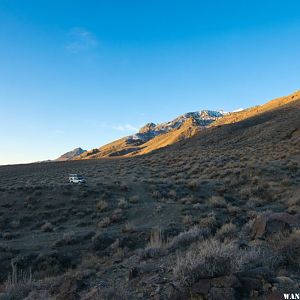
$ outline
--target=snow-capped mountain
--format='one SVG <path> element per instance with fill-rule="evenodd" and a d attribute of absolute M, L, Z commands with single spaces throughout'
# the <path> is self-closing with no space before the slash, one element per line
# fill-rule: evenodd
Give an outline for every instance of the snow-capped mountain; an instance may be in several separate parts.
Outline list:
<path fill-rule="evenodd" d="M 157 136 L 171 131 L 178 128 L 188 120 L 192 120 L 195 126 L 203 127 L 207 126 L 225 114 L 223 111 L 202 110 L 197 112 L 190 112 L 182 115 L 178 117 L 171 121 L 158 124 L 152 123 L 148 123 L 140 129 L 138 133 L 127 137 L 128 141 L 135 141 L 140 140 L 144 142 L 148 141 L 153 138 Z"/>
<path fill-rule="evenodd" d="M 191 112 L 179 116 L 171 121 L 157 124 L 153 123 L 148 123 L 144 126 L 135 134 L 123 138 L 98 148 L 87 151 L 80 155 L 75 157 L 74 159 L 85 159 L 118 156 L 130 156 L 148 153 L 156 149 L 170 145 L 184 139 L 189 138 L 194 135 L 225 115 L 227 114 L 222 111 L 202 110 L 203 111 Z"/>

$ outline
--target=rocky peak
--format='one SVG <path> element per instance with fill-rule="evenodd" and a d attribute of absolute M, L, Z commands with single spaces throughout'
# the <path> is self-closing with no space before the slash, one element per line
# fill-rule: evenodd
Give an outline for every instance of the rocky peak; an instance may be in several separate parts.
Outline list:
<path fill-rule="evenodd" d="M 147 133 L 147 132 L 155 130 L 156 124 L 151 122 L 152 123 L 148 123 L 142 127 L 139 131 L 139 133 Z"/>

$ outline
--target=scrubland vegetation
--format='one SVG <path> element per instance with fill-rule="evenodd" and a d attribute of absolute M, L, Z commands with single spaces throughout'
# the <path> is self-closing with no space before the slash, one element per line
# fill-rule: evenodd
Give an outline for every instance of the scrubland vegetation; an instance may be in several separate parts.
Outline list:
<path fill-rule="evenodd" d="M 209 129 L 190 139 L 140 157 L 117 159 L 74 161 L 0 167 L 0 299 L 189 299 L 264 299 L 277 296 L 283 292 L 299 292 L 300 275 L 300 105 L 297 101 L 286 106 L 235 123 Z M 87 185 L 68 185 L 67 180 L 69 173 L 81 173 L 87 178 Z"/>

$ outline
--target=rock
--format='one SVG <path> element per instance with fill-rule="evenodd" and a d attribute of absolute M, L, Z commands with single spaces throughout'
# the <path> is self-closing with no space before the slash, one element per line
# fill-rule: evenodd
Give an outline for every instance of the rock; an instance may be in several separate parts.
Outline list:
<path fill-rule="evenodd" d="M 192 286 L 191 291 L 191 295 L 196 296 L 209 297 L 209 299 L 235 299 L 235 293 L 236 295 L 235 289 L 241 287 L 241 283 L 235 275 L 231 275 L 227 276 L 223 276 L 214 278 L 202 279 Z"/>
<path fill-rule="evenodd" d="M 268 293 L 266 300 L 280 300 L 284 299 L 283 297 L 283 293 L 282 293 L 278 291 L 272 291 L 269 295 Z"/>
<path fill-rule="evenodd" d="M 273 285 L 274 290 L 284 292 L 292 292 L 298 290 L 299 290 L 299 284 L 291 278 L 283 276 L 281 276 L 275 278 L 272 283 Z"/>
<path fill-rule="evenodd" d="M 197 282 L 197 283 L 193 285 L 191 290 L 193 294 L 202 295 L 207 295 L 211 287 L 212 280 L 210 279 L 202 279 Z"/>
<path fill-rule="evenodd" d="M 272 279 L 273 273 L 271 272 L 267 269 L 263 267 L 259 267 L 259 268 L 252 269 L 248 271 L 240 272 L 239 272 L 235 274 L 241 284 L 241 285 L 238 289 L 244 296 L 248 296 L 253 294 L 253 293 L 265 291 L 266 289 L 266 283 L 270 282 Z"/>
<path fill-rule="evenodd" d="M 285 285 L 294 285 L 295 283 L 291 278 L 283 276 L 278 276 L 280 277 L 276 277 L 274 280 L 274 282 Z"/>
<path fill-rule="evenodd" d="M 290 231 L 294 228 L 300 228 L 300 214 L 293 215 L 286 213 L 270 213 L 272 214 L 258 216 L 254 222 L 252 229 L 252 238 L 264 238 L 274 233 L 286 231 Z"/>
<path fill-rule="evenodd" d="M 222 288 L 214 287 L 210 290 L 209 299 L 214 300 L 233 300 L 237 299 L 235 295 L 235 290 L 232 288 Z"/>

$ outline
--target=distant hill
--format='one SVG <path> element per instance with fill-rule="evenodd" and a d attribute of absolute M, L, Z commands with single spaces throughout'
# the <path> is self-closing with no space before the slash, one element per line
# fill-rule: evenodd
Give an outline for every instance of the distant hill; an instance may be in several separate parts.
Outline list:
<path fill-rule="evenodd" d="M 73 159 L 78 156 L 86 152 L 86 150 L 81 149 L 83 148 L 77 147 L 79 148 L 76 148 L 68 152 L 67 152 L 59 157 L 60 158 L 55 159 L 55 161 L 64 161 Z"/>
<path fill-rule="evenodd" d="M 171 121 L 159 124 L 149 123 L 141 128 L 138 133 L 128 136 L 98 148 L 87 151 L 80 155 L 75 157 L 74 159 L 90 159 L 120 156 L 133 156 L 147 153 L 174 143 L 184 139 L 189 138 L 205 128 L 212 123 L 226 114 L 221 111 L 203 110 L 198 112 L 189 112 L 178 117 Z"/>

